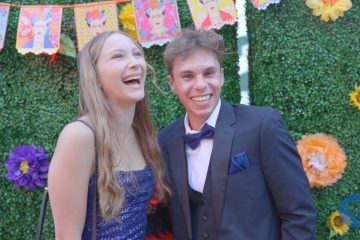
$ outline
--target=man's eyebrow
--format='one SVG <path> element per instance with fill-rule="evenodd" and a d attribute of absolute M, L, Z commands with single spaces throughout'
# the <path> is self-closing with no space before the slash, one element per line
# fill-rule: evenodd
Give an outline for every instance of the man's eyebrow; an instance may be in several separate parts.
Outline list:
<path fill-rule="evenodd" d="M 194 72 L 190 70 L 184 70 L 179 72 L 181 73 L 179 74 L 191 74 Z"/>
<path fill-rule="evenodd" d="M 214 66 L 209 66 L 211 67 L 207 67 L 205 70 L 205 71 L 212 70 L 216 70 L 216 67 Z"/>

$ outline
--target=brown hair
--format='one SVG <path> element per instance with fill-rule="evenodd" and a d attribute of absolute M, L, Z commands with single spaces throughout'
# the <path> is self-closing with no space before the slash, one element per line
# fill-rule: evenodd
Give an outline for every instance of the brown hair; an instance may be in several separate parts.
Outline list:
<path fill-rule="evenodd" d="M 222 36 L 211 30 L 203 31 L 205 30 L 199 30 L 183 29 L 180 35 L 179 35 L 171 42 L 167 45 L 164 54 L 164 61 L 168 69 L 169 74 L 172 75 L 173 64 L 176 58 L 181 57 L 186 57 L 194 51 L 198 49 L 204 49 L 209 50 L 214 53 L 220 63 L 222 62 L 224 54 L 224 41 Z"/>
<path fill-rule="evenodd" d="M 121 145 L 119 138 L 116 133 L 111 109 L 107 103 L 105 96 L 99 86 L 99 80 L 96 65 L 105 42 L 111 34 L 121 34 L 131 39 L 144 56 L 143 50 L 127 33 L 120 31 L 113 31 L 111 32 L 105 32 L 95 37 L 89 42 L 84 47 L 79 54 L 78 60 L 79 78 L 80 82 L 79 91 L 79 99 L 80 115 L 88 115 L 96 133 L 96 137 L 98 157 L 98 180 L 97 185 L 99 196 L 99 202 L 101 215 L 106 221 L 117 217 L 123 205 L 125 198 L 124 193 L 118 182 L 117 173 L 114 168 L 118 150 Z M 146 161 L 153 171 L 157 185 L 155 196 L 158 200 L 162 201 L 166 199 L 170 192 L 165 180 L 165 169 L 163 161 L 161 157 L 156 135 L 156 131 L 151 118 L 146 93 L 144 99 L 136 103 L 135 115 L 132 126 L 137 140 Z"/>

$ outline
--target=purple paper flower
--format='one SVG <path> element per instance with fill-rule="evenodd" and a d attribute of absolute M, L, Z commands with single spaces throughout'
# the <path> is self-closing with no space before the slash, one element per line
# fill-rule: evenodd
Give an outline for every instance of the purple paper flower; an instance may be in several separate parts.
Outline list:
<path fill-rule="evenodd" d="M 28 190 L 34 191 L 38 187 L 44 187 L 48 174 L 49 164 L 48 155 L 42 147 L 38 147 L 32 144 L 28 145 L 20 145 L 15 148 L 10 152 L 9 157 L 5 162 L 5 166 L 8 172 L 6 176 L 7 179 L 14 182 L 14 188 L 21 187 L 21 186 Z"/>

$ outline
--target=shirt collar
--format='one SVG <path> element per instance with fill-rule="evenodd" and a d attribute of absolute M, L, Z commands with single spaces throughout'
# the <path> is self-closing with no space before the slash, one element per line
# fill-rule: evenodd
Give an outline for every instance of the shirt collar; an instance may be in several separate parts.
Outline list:
<path fill-rule="evenodd" d="M 216 106 L 213 111 L 209 117 L 201 127 L 200 130 L 205 123 L 206 123 L 211 126 L 215 128 L 217 119 L 220 111 L 221 104 L 221 100 L 220 98 Z M 188 113 L 186 113 L 184 120 L 185 132 L 188 133 L 196 133 L 200 131 L 192 130 L 191 128 L 188 119 Z"/>

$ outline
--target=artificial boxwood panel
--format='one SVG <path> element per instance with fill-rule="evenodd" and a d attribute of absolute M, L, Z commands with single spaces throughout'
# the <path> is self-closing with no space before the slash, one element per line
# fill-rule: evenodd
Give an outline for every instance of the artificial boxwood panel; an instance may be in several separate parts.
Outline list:
<path fill-rule="evenodd" d="M 0 155 L 1 162 L 0 167 L 0 239 L 34 239 L 37 226 L 42 191 L 28 192 L 22 189 L 13 189 L 12 184 L 6 180 L 6 170 L 3 163 L 6 159 L 11 149 L 20 144 L 33 144 L 44 147 L 51 157 L 55 147 L 58 135 L 65 124 L 77 118 L 78 100 L 78 82 L 76 64 L 76 59 L 57 54 L 55 62 L 50 63 L 51 57 L 47 55 L 19 54 L 15 48 L 19 12 L 19 8 L 11 7 L 7 33 L 4 49 L 0 53 Z M 161 128 L 184 114 L 184 110 L 170 90 L 167 81 L 167 72 L 162 60 L 162 54 L 164 46 L 153 46 L 145 51 L 148 62 L 157 70 L 157 83 L 163 91 L 158 91 L 151 82 L 151 74 L 149 74 L 147 83 L 152 113 L 157 126 Z M 225 39 L 228 54 L 224 60 L 225 80 L 222 96 L 233 104 L 240 101 L 237 55 L 236 26 L 227 26 L 218 31 Z M 66 34 L 76 43 L 76 39 L 73 9 L 63 9 L 62 32 Z M 56 0 L 48 1 L 15 1 L 3 0 L 8 3 L 28 5 L 42 4 L 46 5 L 87 3 L 95 1 L 60 1 Z M 185 1 L 179 0 L 178 4 L 181 23 L 181 27 L 194 27 Z M 54 239 L 53 225 L 50 208 L 48 208 L 48 214 L 45 222 L 44 239 Z M 119 11 L 123 4 L 118 4 Z"/>
<path fill-rule="evenodd" d="M 355 84 L 360 84 L 360 1 L 352 1 L 354 6 L 335 22 L 322 22 L 319 17 L 313 16 L 311 11 L 305 4 L 305 0 L 282 0 L 280 4 L 270 6 L 266 11 L 259 11 L 255 9 L 248 3 L 247 8 L 247 19 L 250 47 L 249 51 L 250 73 L 250 88 L 252 104 L 277 108 L 282 114 L 289 130 L 297 141 L 303 134 L 325 133 L 336 137 L 347 155 L 348 164 L 342 179 L 332 186 L 325 188 L 312 190 L 317 210 L 317 240 L 327 239 L 329 231 L 326 226 L 328 218 L 332 212 L 338 209 L 340 201 L 348 195 L 360 193 L 360 154 L 359 150 L 360 142 L 360 112 L 349 103 L 349 93 L 355 90 Z M 349 233 L 338 239 L 345 239 L 358 240 L 360 235 L 360 228 L 351 228 Z M 356 213 L 359 220 L 360 214 Z"/>

